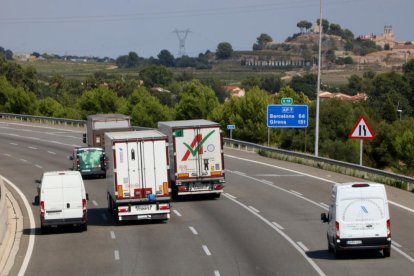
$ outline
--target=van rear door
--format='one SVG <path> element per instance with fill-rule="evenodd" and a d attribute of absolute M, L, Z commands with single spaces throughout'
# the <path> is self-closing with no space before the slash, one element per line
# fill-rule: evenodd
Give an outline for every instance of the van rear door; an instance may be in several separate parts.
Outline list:
<path fill-rule="evenodd" d="M 83 194 L 82 180 L 78 174 L 69 174 L 61 178 L 62 183 L 63 203 L 63 219 L 78 218 L 82 218 L 83 214 L 82 204 Z"/>
<path fill-rule="evenodd" d="M 358 198 L 345 198 L 340 201 L 339 205 L 340 209 L 338 218 L 340 222 L 340 237 L 345 239 L 350 238 L 364 238 L 387 237 L 387 212 L 385 199 L 382 197 L 367 197 L 372 192 L 362 195 Z"/>
<path fill-rule="evenodd" d="M 64 219 L 63 212 L 63 202 L 62 183 L 60 175 L 48 175 L 43 178 L 42 184 L 42 190 L 41 199 L 44 203 L 45 213 L 45 220 Z"/>

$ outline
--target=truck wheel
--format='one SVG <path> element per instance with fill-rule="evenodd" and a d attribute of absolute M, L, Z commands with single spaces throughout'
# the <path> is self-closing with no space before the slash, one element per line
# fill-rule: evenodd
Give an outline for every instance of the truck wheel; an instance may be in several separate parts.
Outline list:
<path fill-rule="evenodd" d="M 334 250 L 330 243 L 329 244 L 329 239 L 328 242 L 328 251 L 331 253 L 335 252 L 334 251 Z"/>
<path fill-rule="evenodd" d="M 222 193 L 217 193 L 213 194 L 212 198 L 220 198 L 221 194 Z"/>
<path fill-rule="evenodd" d="M 81 225 L 81 231 L 87 231 L 87 223 L 85 223 Z"/>
<path fill-rule="evenodd" d="M 383 253 L 384 259 L 386 257 L 390 257 L 391 250 L 390 249 L 392 248 L 389 247 L 387 247 L 383 249 Z"/>

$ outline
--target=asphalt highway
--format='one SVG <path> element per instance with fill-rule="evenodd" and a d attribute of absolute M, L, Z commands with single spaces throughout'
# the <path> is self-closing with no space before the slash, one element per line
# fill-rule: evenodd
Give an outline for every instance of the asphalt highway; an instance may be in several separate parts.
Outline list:
<path fill-rule="evenodd" d="M 81 232 L 67 227 L 59 228 L 46 235 L 40 235 L 39 206 L 32 205 L 29 211 L 33 213 L 36 225 L 31 227 L 28 218 L 28 212 L 24 211 L 25 218 L 23 238 L 11 275 L 17 275 L 22 268 L 23 260 L 28 253 L 31 261 L 23 269 L 26 275 L 234 275 L 411 275 L 414 270 L 414 242 L 412 238 L 414 231 L 414 194 L 388 187 L 387 191 L 390 202 L 391 228 L 394 243 L 390 258 L 383 258 L 380 252 L 359 252 L 347 254 L 341 259 L 336 260 L 327 250 L 326 227 L 320 220 L 320 213 L 326 211 L 332 184 L 336 182 L 354 181 L 354 178 L 317 169 L 262 157 L 252 153 L 229 149 L 225 149 L 226 182 L 225 192 L 220 199 L 193 198 L 172 202 L 171 218 L 167 223 L 131 222 L 116 225 L 106 208 L 106 188 L 103 179 L 86 179 L 85 184 L 89 194 L 88 211 L 88 232 Z M 31 204 L 36 193 L 36 181 L 44 171 L 69 169 L 72 163 L 67 158 L 74 146 L 81 146 L 83 129 L 5 121 L 0 121 L 0 173 L 19 188 Z M 34 230 L 34 247 L 32 253 L 27 250 L 31 230 Z"/>

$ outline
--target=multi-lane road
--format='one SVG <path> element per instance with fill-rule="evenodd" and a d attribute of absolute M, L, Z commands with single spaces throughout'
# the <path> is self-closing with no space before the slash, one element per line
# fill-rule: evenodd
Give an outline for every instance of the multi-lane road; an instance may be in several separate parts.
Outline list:
<path fill-rule="evenodd" d="M 19 249 L 11 275 L 17 275 L 19 271 L 25 271 L 25 275 L 276 275 L 411 275 L 414 270 L 414 194 L 392 188 L 387 188 L 390 204 L 392 236 L 394 241 L 390 258 L 382 258 L 382 254 L 375 252 L 359 252 L 346 255 L 337 261 L 327 250 L 326 225 L 320 222 L 320 213 L 326 211 L 332 183 L 356 180 L 350 177 L 299 165 L 266 158 L 250 153 L 225 148 L 226 181 L 225 195 L 216 200 L 196 198 L 172 203 L 171 219 L 166 223 L 133 222 L 115 225 L 106 208 L 106 194 L 102 179 L 84 181 L 89 194 L 88 211 L 88 232 L 79 232 L 70 228 L 59 229 L 47 235 L 41 235 L 39 228 L 39 206 L 30 205 L 36 225 L 30 225 L 29 215 L 17 193 L 13 192 L 24 212 L 24 230 Z M 44 171 L 69 169 L 71 163 L 67 158 L 73 147 L 82 145 L 83 129 L 0 121 L 0 173 L 18 187 L 31 204 L 36 193 L 36 181 Z M 29 246 L 30 239 L 34 240 L 33 251 Z M 29 260 L 26 267 L 25 258 Z"/>

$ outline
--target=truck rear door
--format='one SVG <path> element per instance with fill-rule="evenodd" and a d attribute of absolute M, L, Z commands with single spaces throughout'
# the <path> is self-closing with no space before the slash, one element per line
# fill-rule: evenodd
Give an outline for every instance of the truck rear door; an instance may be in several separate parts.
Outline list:
<path fill-rule="evenodd" d="M 196 128 L 177 130 L 175 132 L 176 163 L 177 175 L 177 179 L 193 178 L 208 177 L 223 176 L 223 165 L 221 143 L 220 127 L 212 127 L 210 128 Z"/>
<path fill-rule="evenodd" d="M 168 174 L 167 165 L 166 144 L 165 140 L 146 140 L 140 141 L 116 142 L 116 165 L 118 192 L 118 197 L 123 198 L 147 198 L 149 194 L 160 195 L 168 194 Z"/>

